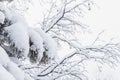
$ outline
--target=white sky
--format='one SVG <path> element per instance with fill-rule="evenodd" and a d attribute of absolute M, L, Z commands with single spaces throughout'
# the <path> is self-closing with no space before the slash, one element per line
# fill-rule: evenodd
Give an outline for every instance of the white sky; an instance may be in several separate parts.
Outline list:
<path fill-rule="evenodd" d="M 98 6 L 98 8 L 93 7 L 91 12 L 87 13 L 87 14 L 84 18 L 84 20 L 87 24 L 91 26 L 93 30 L 95 30 L 99 32 L 102 32 L 99 30 L 104 30 L 108 32 L 104 34 L 109 37 L 117 37 L 117 39 L 120 33 L 120 21 L 119 23 L 120 19 L 120 0 L 94 0 Z"/>
<path fill-rule="evenodd" d="M 120 0 L 97 0 L 95 1 L 96 3 L 99 7 L 96 11 L 93 7 L 93 13 L 89 14 L 89 17 L 87 17 L 91 19 L 90 23 L 98 26 L 106 26 L 104 27 L 110 26 L 108 27 L 113 29 L 113 27 L 114 27 L 118 28 L 116 27 L 120 26 L 120 22 L 119 24 L 120 18 L 120 8 L 119 10 L 120 6 L 120 3 L 119 5 L 120 1 Z"/>
<path fill-rule="evenodd" d="M 103 30 L 105 30 L 105 32 L 102 36 L 102 39 L 107 40 L 109 37 L 109 39 L 113 37 L 118 39 L 115 41 L 120 41 L 120 0 L 94 0 L 98 6 L 100 8 L 95 8 L 93 7 L 91 12 L 87 13 L 87 16 L 86 14 L 83 20 L 83 22 L 85 22 L 89 25 L 90 25 L 92 30 L 93 30 L 94 33 L 98 32 L 98 33 L 102 31 Z M 119 73 L 120 75 L 120 65 L 118 68 L 112 69 L 110 67 L 106 66 L 105 65 L 102 72 L 97 72 L 97 69 L 95 68 L 96 64 L 93 62 L 94 63 L 89 63 L 87 67 L 87 68 L 89 71 L 91 75 L 88 76 L 90 76 L 90 80 L 97 80 L 97 78 L 101 78 L 98 80 L 120 80 Z"/>

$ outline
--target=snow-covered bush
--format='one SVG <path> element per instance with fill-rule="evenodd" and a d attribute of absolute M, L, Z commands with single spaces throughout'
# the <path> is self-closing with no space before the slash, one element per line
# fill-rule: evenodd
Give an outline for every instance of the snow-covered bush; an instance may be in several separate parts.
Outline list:
<path fill-rule="evenodd" d="M 0 80 L 26 80 L 33 79 L 28 75 L 29 77 L 26 78 L 23 76 L 27 76 L 26 74 L 24 75 L 24 73 L 18 66 L 20 65 L 19 62 L 21 60 L 27 60 L 33 63 L 39 63 L 39 64 L 48 62 L 48 60 L 56 59 L 55 58 L 56 53 L 57 55 L 56 47 L 57 47 L 56 43 L 51 36 L 50 36 L 42 30 L 40 26 L 36 29 L 29 27 L 27 23 L 23 17 L 13 9 L 8 7 L 6 3 L 5 5 L 3 2 L 0 2 Z M 16 60 L 20 60 L 19 61 L 16 62 Z M 16 63 L 14 63 L 15 61 Z M 16 58 L 18 59 L 15 59 Z"/>
<path fill-rule="evenodd" d="M 114 64 L 120 61 L 120 49 L 119 44 L 110 43 L 102 44 L 104 45 L 95 44 L 96 42 L 99 38 L 101 33 L 97 35 L 97 39 L 90 44 L 84 45 L 82 44 L 85 44 L 78 40 L 80 36 L 73 36 L 76 35 L 78 31 L 80 35 L 82 30 L 87 31 L 87 25 L 81 23 L 80 17 L 82 16 L 83 9 L 86 9 L 91 10 L 91 7 L 94 3 L 90 0 L 13 0 L 13 3 L 11 2 L 12 0 L 1 0 L 0 3 L 0 80 L 68 80 L 87 80 L 87 75 L 83 73 L 86 72 L 86 71 L 84 63 L 86 61 L 92 60 L 101 63 Z M 38 18 L 36 22 L 36 24 L 32 24 L 32 27 L 27 24 L 31 22 L 25 20 L 25 15 L 30 16 L 37 16 L 35 15 L 30 15 L 30 13 L 35 11 L 30 8 L 39 10 L 39 1 L 40 1 L 40 5 L 45 6 L 49 6 L 51 7 L 44 8 L 37 13 L 35 12 L 38 16 L 40 11 L 41 15 L 43 13 L 42 17 Z M 56 55 L 58 51 L 56 50 L 62 50 L 57 48 L 57 46 L 56 42 L 58 43 L 60 48 L 64 48 L 65 46 L 65 52 L 69 55 L 67 55 L 59 60 L 56 56 Z M 36 5 L 38 1 L 38 5 L 36 7 Z M 56 60 L 53 59 L 57 58 Z M 5 2 L 8 1 L 10 2 Z M 58 52 L 61 53 L 63 52 Z M 45 63 L 47 64 L 42 64 Z"/>
<path fill-rule="evenodd" d="M 8 53 L 9 56 L 14 57 L 12 56 L 16 57 L 17 56 L 19 58 L 28 58 L 29 56 L 30 60 L 30 61 L 35 62 L 40 62 L 44 56 L 45 55 L 47 56 L 45 60 L 48 58 L 50 59 L 54 59 L 55 58 L 56 50 L 56 45 L 54 40 L 47 34 L 41 29 L 40 28 L 36 30 L 32 28 L 29 27 L 25 20 L 25 19 L 12 9 L 8 8 L 6 5 L 0 4 L 0 6 L 6 6 L 1 8 L 0 7 L 1 11 L 1 24 L 6 24 L 2 22 L 5 22 L 5 19 L 10 23 L 6 25 L 1 25 L 2 27 L 2 29 L 1 29 L 3 33 L 5 41 L 3 44 L 1 44 L 5 49 Z M 4 44 L 6 43 L 7 45 Z"/>
<path fill-rule="evenodd" d="M 0 48 L 0 80 L 24 80 L 25 76 L 24 78 L 24 74 L 23 72 L 20 68 L 19 69 L 17 65 L 10 60 L 5 50 L 1 47 Z"/>

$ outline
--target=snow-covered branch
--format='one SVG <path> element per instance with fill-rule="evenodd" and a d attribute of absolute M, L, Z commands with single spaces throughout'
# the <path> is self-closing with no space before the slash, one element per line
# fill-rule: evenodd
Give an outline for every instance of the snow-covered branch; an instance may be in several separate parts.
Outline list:
<path fill-rule="evenodd" d="M 79 8 L 81 5 L 84 5 L 85 3 L 90 3 L 90 1 L 89 0 L 83 0 L 83 1 L 81 1 L 80 0 L 78 1 L 78 4 L 73 6 L 71 8 L 70 5 L 77 3 L 77 1 L 74 1 L 74 0 L 73 1 L 70 1 L 70 2 L 64 1 L 64 2 L 62 2 L 63 4 L 60 9 L 58 9 L 57 13 L 55 15 L 53 15 L 53 17 L 51 18 L 51 15 L 47 16 L 47 18 L 44 19 L 44 21 L 43 21 L 43 28 L 45 30 L 45 32 L 47 32 L 49 31 L 52 29 L 58 24 L 60 25 L 60 22 L 65 20 L 65 21 L 67 20 L 73 23 L 74 26 L 75 24 L 81 26 L 83 28 L 87 27 L 81 23 L 73 20 L 73 18 L 72 19 L 69 19 L 70 17 L 68 16 L 70 14 L 71 15 L 71 13 L 73 13 L 76 8 Z M 52 9 L 50 8 L 51 11 L 49 12 L 49 14 L 52 14 Z M 81 14 L 81 13 L 77 12 L 78 14 Z M 81 11 L 81 9 L 78 10 Z M 67 15 L 69 18 L 67 18 Z M 76 16 L 79 17 L 79 16 Z M 64 26 L 64 27 L 66 27 Z M 53 7 L 52 7 L 53 8 Z M 62 24 L 63 25 L 63 24 Z"/>
<path fill-rule="evenodd" d="M 28 14 L 26 7 L 18 5 L 24 2 L 24 5 L 30 2 L 30 4 L 26 5 L 28 9 L 32 7 L 33 8 L 32 4 L 34 0 L 30 0 L 25 3 L 27 1 L 21 0 L 18 1 L 20 2 L 15 1 L 8 3 L 1 0 L 0 3 L 0 80 L 9 80 L 7 79 L 14 80 L 59 80 L 59 79 L 63 80 L 63 78 L 66 80 L 70 78 L 72 80 L 87 80 L 88 77 L 87 77 L 85 73 L 86 71 L 84 63 L 91 60 L 96 61 L 96 62 L 101 64 L 106 63 L 111 65 L 115 65 L 116 63 L 120 62 L 120 43 L 112 43 L 112 41 L 102 44 L 97 44 L 98 40 L 100 39 L 101 35 L 104 32 L 99 33 L 95 40 L 88 45 L 83 45 L 81 41 L 78 41 L 78 38 L 75 37 L 75 34 L 81 30 L 86 30 L 88 26 L 80 21 L 81 16 L 84 9 L 90 10 L 91 9 L 92 1 L 88 0 L 53 0 L 49 1 L 41 0 L 37 0 L 43 2 L 45 6 L 45 4 L 50 4 L 50 5 L 45 12 L 43 22 L 42 20 L 37 24 L 29 25 L 30 22 L 25 19 Z M 57 53 L 64 47 L 66 48 L 64 49 L 68 49 L 68 54 L 66 51 L 64 55 L 69 54 L 60 59 L 57 57 Z M 22 8 L 26 9 L 26 14 L 19 14 L 19 12 L 20 8 L 16 10 L 17 7 L 22 7 Z M 2 76 L 6 74 L 8 78 Z M 40 26 L 39 23 L 43 23 Z M 41 2 L 40 5 L 43 5 Z"/>

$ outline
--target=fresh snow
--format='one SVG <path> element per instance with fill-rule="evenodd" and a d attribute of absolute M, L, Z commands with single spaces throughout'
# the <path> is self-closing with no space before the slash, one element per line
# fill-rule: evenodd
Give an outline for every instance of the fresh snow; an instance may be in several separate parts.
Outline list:
<path fill-rule="evenodd" d="M 11 61 L 18 65 L 22 65 L 22 62 L 16 57 L 9 57 Z"/>
<path fill-rule="evenodd" d="M 21 68 L 18 68 L 16 64 L 12 62 L 9 62 L 7 68 L 8 71 L 14 76 L 16 80 L 24 80 L 24 72 L 21 72 L 23 71 L 19 69 Z"/>
<path fill-rule="evenodd" d="M 15 46 L 18 50 L 22 52 L 22 55 L 24 55 L 24 57 L 27 57 L 29 50 L 29 38 L 26 27 L 25 26 L 25 25 L 20 22 L 16 22 L 18 23 L 15 23 L 5 28 L 5 29 L 8 33 L 8 35 L 10 38 L 10 39 L 13 43 L 14 45 L 15 43 Z"/>
<path fill-rule="evenodd" d="M 57 53 L 57 45 L 53 38 L 42 30 L 39 25 L 39 28 L 30 28 L 22 16 L 21 16 L 11 8 L 1 3 L 0 4 L 0 23 L 4 23 L 5 18 L 9 20 L 10 20 L 11 24 L 4 28 L 7 33 L 8 33 L 7 38 L 8 36 L 13 45 L 16 49 L 15 51 L 22 52 L 18 54 L 20 54 L 20 56 L 24 56 L 26 58 L 28 57 L 29 49 L 33 50 L 38 52 L 38 58 L 39 62 L 41 60 L 43 56 L 43 53 L 47 48 L 46 52 L 46 56 L 47 54 L 49 58 L 54 59 Z M 1 47 L 0 48 L 0 80 L 34 80 L 31 77 L 31 76 L 24 74 L 24 72 L 17 66 L 21 64 L 22 64 L 18 59 L 13 57 L 9 58 L 9 57 L 5 50 Z M 33 44 L 30 46 L 29 44 L 31 43 L 29 42 L 30 40 Z M 16 54 L 17 52 L 14 53 L 14 49 L 13 51 L 13 54 Z"/>
<path fill-rule="evenodd" d="M 21 54 L 25 57 L 27 57 L 27 56 L 29 52 L 29 37 L 27 29 L 28 26 L 26 22 L 22 16 L 21 16 L 16 12 L 11 9 L 7 8 L 5 8 L 5 13 L 6 17 L 10 20 L 12 24 L 4 29 L 8 32 L 8 37 L 9 35 L 10 39 L 17 49 L 23 53 Z"/>
<path fill-rule="evenodd" d="M 6 70 L 3 66 L 2 67 L 0 63 L 0 80 L 17 80 Z"/>
<path fill-rule="evenodd" d="M 43 40 L 39 34 L 34 30 L 33 29 L 29 29 L 29 34 L 31 42 L 33 43 L 31 47 L 31 50 L 36 51 L 37 49 L 38 55 L 38 60 L 40 61 L 42 59 L 44 50 L 43 44 Z"/>
<path fill-rule="evenodd" d="M 19 69 L 16 64 L 11 61 L 10 60 L 7 54 L 3 48 L 1 46 L 0 49 L 0 80 L 24 80 L 24 72 L 23 74 L 22 70 Z"/>
<path fill-rule="evenodd" d="M 3 48 L 1 46 L 0 48 L 0 64 L 5 67 L 7 66 L 7 65 L 10 61 L 10 60 L 7 54 Z"/>
<path fill-rule="evenodd" d="M 57 44 L 51 36 L 46 33 L 40 28 L 35 28 L 36 31 L 40 34 L 43 39 L 45 44 L 44 43 L 45 47 L 49 50 L 47 51 L 46 52 L 48 56 L 48 57 L 52 58 L 56 58 L 55 57 L 57 53 Z"/>
<path fill-rule="evenodd" d="M 0 11 L 0 23 L 2 23 L 3 24 L 5 19 L 5 15 Z"/>

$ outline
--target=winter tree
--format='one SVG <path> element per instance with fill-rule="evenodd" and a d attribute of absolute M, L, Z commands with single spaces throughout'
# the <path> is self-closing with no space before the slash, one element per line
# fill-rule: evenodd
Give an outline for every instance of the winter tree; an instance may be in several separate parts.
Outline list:
<path fill-rule="evenodd" d="M 44 12 L 40 12 L 43 16 L 43 18 L 38 20 L 34 24 L 29 22 L 29 20 L 26 20 L 26 16 L 29 16 L 30 10 L 35 8 L 34 0 L 0 0 L 0 80 L 68 80 L 87 80 L 88 78 L 84 72 L 85 72 L 85 67 L 84 62 L 89 60 L 93 60 L 101 64 L 106 63 L 112 65 L 117 64 L 115 63 L 119 62 L 120 57 L 120 53 L 119 44 L 117 43 L 112 43 L 111 41 L 105 44 L 99 45 L 101 44 L 96 44 L 102 32 L 98 34 L 97 38 L 89 45 L 86 46 L 84 45 L 74 37 L 74 33 L 75 34 L 79 31 L 87 31 L 89 26 L 83 23 L 78 19 L 83 16 L 83 12 L 86 11 L 90 11 L 92 6 L 95 4 L 92 1 L 88 0 L 58 0 L 60 1 L 54 0 L 36 0 L 37 3 L 42 5 L 38 7 L 42 7 L 43 5 L 44 4 L 51 7 L 44 8 Z M 70 53 L 61 59 L 58 58 L 57 54 L 59 50 L 60 46 L 64 45 L 63 44 L 63 43 L 68 46 L 71 51 Z M 76 60 L 74 59 L 77 55 L 78 59 Z M 31 25 L 28 24 L 30 23 Z"/>

